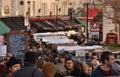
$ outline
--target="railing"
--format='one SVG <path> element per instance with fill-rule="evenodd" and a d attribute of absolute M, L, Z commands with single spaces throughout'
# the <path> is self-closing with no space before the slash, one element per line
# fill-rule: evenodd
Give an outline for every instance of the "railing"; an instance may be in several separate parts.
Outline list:
<path fill-rule="evenodd" d="M 107 45 L 103 45 L 103 48 L 107 50 L 107 49 L 113 51 L 120 51 L 120 44 L 111 44 Z"/>

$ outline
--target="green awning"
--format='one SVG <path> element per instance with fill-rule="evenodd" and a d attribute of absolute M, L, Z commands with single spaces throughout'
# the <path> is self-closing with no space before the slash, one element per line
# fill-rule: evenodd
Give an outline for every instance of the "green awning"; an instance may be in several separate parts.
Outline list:
<path fill-rule="evenodd" d="M 0 35 L 2 35 L 8 32 L 10 32 L 10 28 L 5 25 L 1 20 L 0 22 Z"/>
<path fill-rule="evenodd" d="M 82 10 L 82 11 L 73 17 L 75 17 L 75 21 L 76 19 L 81 25 L 86 26 L 86 22 L 79 19 L 79 17 L 82 17 L 84 13 L 84 10 Z"/>

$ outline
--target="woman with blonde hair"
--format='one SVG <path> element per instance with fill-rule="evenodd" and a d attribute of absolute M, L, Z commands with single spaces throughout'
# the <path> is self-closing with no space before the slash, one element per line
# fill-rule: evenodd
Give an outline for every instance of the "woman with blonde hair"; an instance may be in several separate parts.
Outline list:
<path fill-rule="evenodd" d="M 95 70 L 98 65 L 100 65 L 100 64 L 97 60 L 93 60 L 91 61 L 92 69 L 93 70 Z"/>

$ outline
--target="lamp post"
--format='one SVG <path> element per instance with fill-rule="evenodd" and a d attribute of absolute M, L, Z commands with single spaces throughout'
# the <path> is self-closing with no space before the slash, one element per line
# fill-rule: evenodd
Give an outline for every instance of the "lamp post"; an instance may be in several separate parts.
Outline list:
<path fill-rule="evenodd" d="M 58 10 L 59 0 L 56 0 L 56 21 L 55 22 L 57 27 L 58 14 Z M 55 28 L 57 32 L 57 28 L 55 26 Z"/>
<path fill-rule="evenodd" d="M 27 2 L 28 6 L 28 12 L 27 17 L 28 15 L 27 19 L 28 17 L 28 23 L 27 28 L 28 32 L 31 28 L 30 25 L 30 1 Z"/>
<path fill-rule="evenodd" d="M 69 12 L 70 24 L 70 28 L 72 28 L 72 11 L 73 7 L 72 9 L 72 3 L 70 1 L 69 5 L 68 9 L 69 8 L 68 14 Z"/>
<path fill-rule="evenodd" d="M 86 0 L 86 14 L 87 12 L 86 21 L 86 38 L 88 43 L 89 38 L 88 27 L 88 13 L 89 5 L 89 1 L 91 0 L 87 1 L 89 0 Z"/>

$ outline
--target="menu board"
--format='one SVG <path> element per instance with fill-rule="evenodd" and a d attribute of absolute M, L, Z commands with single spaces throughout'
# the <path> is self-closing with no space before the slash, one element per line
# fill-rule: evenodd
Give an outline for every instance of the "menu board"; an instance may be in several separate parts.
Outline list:
<path fill-rule="evenodd" d="M 7 50 L 8 52 L 12 52 L 13 53 L 15 57 L 22 59 L 24 58 L 24 55 L 27 50 L 27 34 L 23 32 L 10 32 L 12 33 L 8 33 L 7 38 Z"/>

